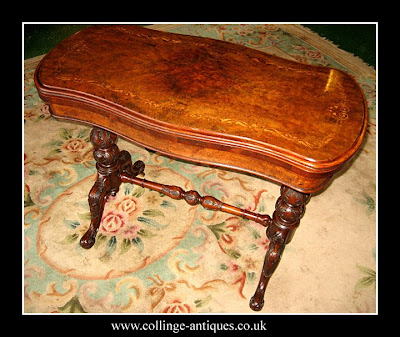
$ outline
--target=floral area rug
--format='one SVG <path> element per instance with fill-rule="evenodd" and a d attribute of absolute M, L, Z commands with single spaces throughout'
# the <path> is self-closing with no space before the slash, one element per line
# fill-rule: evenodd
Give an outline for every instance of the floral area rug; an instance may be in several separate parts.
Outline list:
<path fill-rule="evenodd" d="M 95 246 L 88 251 L 79 247 L 79 239 L 91 223 L 87 195 L 97 175 L 89 137 L 91 128 L 81 124 L 57 120 L 50 116 L 48 106 L 38 97 L 33 80 L 33 73 L 41 57 L 25 61 L 24 160 L 24 313 L 253 313 L 247 305 L 257 285 L 268 243 L 264 229 L 259 224 L 220 212 L 212 212 L 134 185 L 122 184 L 119 193 L 107 202 Z M 244 45 L 287 58 L 317 65 L 330 66 L 345 70 L 355 77 L 363 89 L 368 100 L 370 116 L 367 139 L 361 151 L 323 192 L 312 197 L 294 238 L 285 251 L 281 262 L 268 286 L 265 306 L 260 313 L 376 313 L 376 209 L 376 160 L 375 71 L 356 58 L 298 25 L 192 25 L 153 25 L 154 29 L 210 37 Z M 202 195 L 211 195 L 225 202 L 257 212 L 272 214 L 280 186 L 249 175 L 187 163 L 161 156 L 120 138 L 118 144 L 119 148 L 130 152 L 134 161 L 140 159 L 146 163 L 146 176 L 149 180 L 181 186 L 185 190 L 195 189 Z"/>

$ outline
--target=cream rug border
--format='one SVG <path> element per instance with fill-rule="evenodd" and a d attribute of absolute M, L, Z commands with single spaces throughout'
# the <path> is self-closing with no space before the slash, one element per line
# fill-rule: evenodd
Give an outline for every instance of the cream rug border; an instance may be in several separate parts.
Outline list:
<path fill-rule="evenodd" d="M 37 63 L 37 65 L 46 54 L 43 54 L 32 58 L 31 58 L 24 60 L 24 68 L 27 68 L 33 64 Z"/>

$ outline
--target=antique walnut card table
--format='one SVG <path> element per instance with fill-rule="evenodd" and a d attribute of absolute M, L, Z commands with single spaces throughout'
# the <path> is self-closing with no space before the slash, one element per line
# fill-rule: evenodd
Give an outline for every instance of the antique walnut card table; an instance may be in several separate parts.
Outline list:
<path fill-rule="evenodd" d="M 287 60 L 245 47 L 212 39 L 160 32 L 133 25 L 100 25 L 87 28 L 59 43 L 41 62 L 35 71 L 35 84 L 42 99 L 48 103 L 53 116 L 92 125 L 91 139 L 98 173 L 96 182 L 89 193 L 91 220 L 90 226 L 80 241 L 81 246 L 88 249 L 93 246 L 107 198 L 117 193 L 121 183 L 131 183 L 160 192 L 174 199 L 183 199 L 191 205 L 199 204 L 209 210 L 226 212 L 257 222 L 266 228 L 266 233 L 270 241 L 259 283 L 249 306 L 254 310 L 262 310 L 266 287 L 279 262 L 286 244 L 290 242 L 303 214 L 310 194 L 323 188 L 355 153 L 362 143 L 367 127 L 367 105 L 363 92 L 352 77 L 340 70 L 303 64 Z M 229 205 L 209 196 L 202 196 L 196 191 L 185 191 L 177 186 L 160 184 L 137 177 L 144 174 L 145 165 L 141 160 L 132 164 L 129 152 L 120 150 L 116 144 L 118 135 L 162 154 L 198 163 L 232 169 L 269 179 L 282 185 L 273 216 L 259 214 Z"/>

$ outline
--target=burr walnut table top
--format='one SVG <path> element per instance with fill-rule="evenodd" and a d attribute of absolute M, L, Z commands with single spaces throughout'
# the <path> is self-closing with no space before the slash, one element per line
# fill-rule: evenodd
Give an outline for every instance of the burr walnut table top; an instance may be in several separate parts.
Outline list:
<path fill-rule="evenodd" d="M 329 180 L 358 149 L 365 135 L 367 124 L 367 104 L 362 90 L 351 76 L 337 69 L 301 64 L 238 45 L 212 39 L 161 32 L 133 25 L 100 25 L 87 28 L 61 42 L 42 60 L 35 73 L 35 83 L 41 98 L 49 103 L 51 113 L 57 117 L 83 122 L 109 130 L 139 144 L 164 154 L 195 162 L 235 169 L 271 179 L 305 193 L 313 192 L 324 186 Z"/>

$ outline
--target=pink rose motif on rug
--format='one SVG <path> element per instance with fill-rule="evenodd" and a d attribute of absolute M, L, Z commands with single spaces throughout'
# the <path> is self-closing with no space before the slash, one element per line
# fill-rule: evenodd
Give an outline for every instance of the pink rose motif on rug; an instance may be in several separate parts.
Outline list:
<path fill-rule="evenodd" d="M 79 240 L 90 224 L 90 214 L 87 199 L 87 193 L 96 175 L 92 175 L 75 184 L 59 195 L 43 216 L 39 224 L 39 233 L 37 241 L 37 247 L 39 254 L 49 265 L 63 273 L 82 279 L 105 279 L 119 277 L 141 269 L 162 257 L 179 244 L 193 223 L 197 211 L 197 207 L 181 205 L 177 207 L 172 200 L 167 200 L 163 197 L 155 198 L 152 194 L 158 193 L 127 184 L 123 184 L 119 193 L 114 197 L 109 198 L 105 208 L 94 247 L 88 251 L 80 247 Z M 194 188 L 188 179 L 171 170 L 161 169 L 160 176 L 166 176 L 189 189 Z M 152 204 L 146 204 L 147 199 L 158 200 L 158 208 L 151 208 Z M 174 212 L 162 211 L 174 207 Z M 149 171 L 160 169 L 149 166 Z"/>

